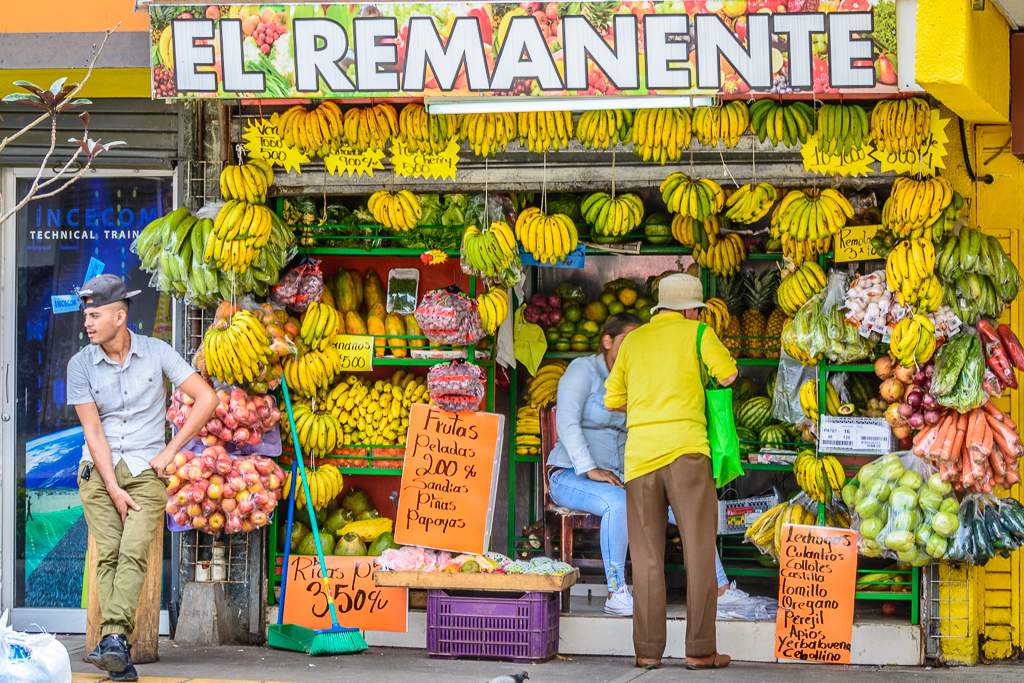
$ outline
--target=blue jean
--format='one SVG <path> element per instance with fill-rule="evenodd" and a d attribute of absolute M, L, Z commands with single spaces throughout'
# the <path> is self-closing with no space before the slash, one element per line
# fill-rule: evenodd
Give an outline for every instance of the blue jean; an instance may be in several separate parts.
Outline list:
<path fill-rule="evenodd" d="M 586 474 L 578 475 L 570 469 L 561 469 L 552 473 L 549 483 L 549 491 L 554 504 L 573 510 L 601 516 L 600 542 L 608 589 L 612 594 L 625 585 L 625 562 L 628 545 L 628 536 L 626 514 L 626 494 L 623 488 L 604 482 L 592 481 Z M 719 586 L 727 585 L 728 580 L 716 551 L 715 563 Z M 670 508 L 668 522 L 675 524 L 674 516 Z"/>

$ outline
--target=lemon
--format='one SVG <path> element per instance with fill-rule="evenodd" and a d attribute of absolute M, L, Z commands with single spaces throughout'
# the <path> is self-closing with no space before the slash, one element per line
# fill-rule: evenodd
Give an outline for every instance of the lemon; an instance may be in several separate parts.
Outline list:
<path fill-rule="evenodd" d="M 784 64 L 784 57 L 781 51 L 776 48 L 772 48 L 772 70 L 773 74 L 777 74 L 780 71 Z"/>

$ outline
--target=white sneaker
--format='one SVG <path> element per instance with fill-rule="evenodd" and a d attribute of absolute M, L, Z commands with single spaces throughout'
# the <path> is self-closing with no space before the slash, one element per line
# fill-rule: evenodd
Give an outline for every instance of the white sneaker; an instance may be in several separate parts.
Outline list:
<path fill-rule="evenodd" d="M 621 616 L 633 616 L 633 597 L 629 592 L 627 587 L 623 587 L 614 593 L 610 595 L 606 601 L 604 610 L 606 614 Z"/>
<path fill-rule="evenodd" d="M 734 580 L 725 592 L 717 598 L 717 605 L 727 605 L 747 599 L 749 594 L 737 588 Z"/>

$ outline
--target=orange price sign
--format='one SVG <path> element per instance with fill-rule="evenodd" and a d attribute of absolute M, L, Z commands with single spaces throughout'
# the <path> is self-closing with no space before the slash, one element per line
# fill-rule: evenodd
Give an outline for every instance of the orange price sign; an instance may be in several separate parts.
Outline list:
<path fill-rule="evenodd" d="M 495 494 L 498 477 L 504 416 L 479 412 L 447 413 L 427 404 L 413 404 L 411 408 L 395 533 L 397 543 L 465 553 L 484 553 L 488 546 L 492 525 Z"/>
<path fill-rule="evenodd" d="M 824 663 L 846 664 L 850 662 L 858 545 L 856 533 L 845 529 L 800 525 L 785 525 L 782 530 L 783 538 L 781 547 L 779 609 L 777 616 L 775 657 L 787 659 Z"/>
<path fill-rule="evenodd" d="M 408 593 L 406 588 L 377 587 L 373 578 L 376 558 L 359 556 L 325 556 L 328 585 L 335 604 L 339 625 L 371 631 L 407 632 Z M 287 582 L 287 595 L 284 601 L 284 622 L 314 629 L 322 629 L 331 627 L 328 601 L 317 556 L 290 555 Z"/>

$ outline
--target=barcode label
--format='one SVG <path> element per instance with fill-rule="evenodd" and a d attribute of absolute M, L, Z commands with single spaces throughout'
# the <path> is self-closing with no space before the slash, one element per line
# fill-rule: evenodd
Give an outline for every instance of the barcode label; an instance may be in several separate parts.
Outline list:
<path fill-rule="evenodd" d="M 884 443 L 889 443 L 889 439 L 884 437 L 876 436 L 862 436 L 860 441 L 867 442 L 876 442 L 881 444 Z"/>
<path fill-rule="evenodd" d="M 852 447 L 855 443 L 852 441 L 830 441 L 823 441 L 821 442 L 823 446 L 842 447 Z"/>

